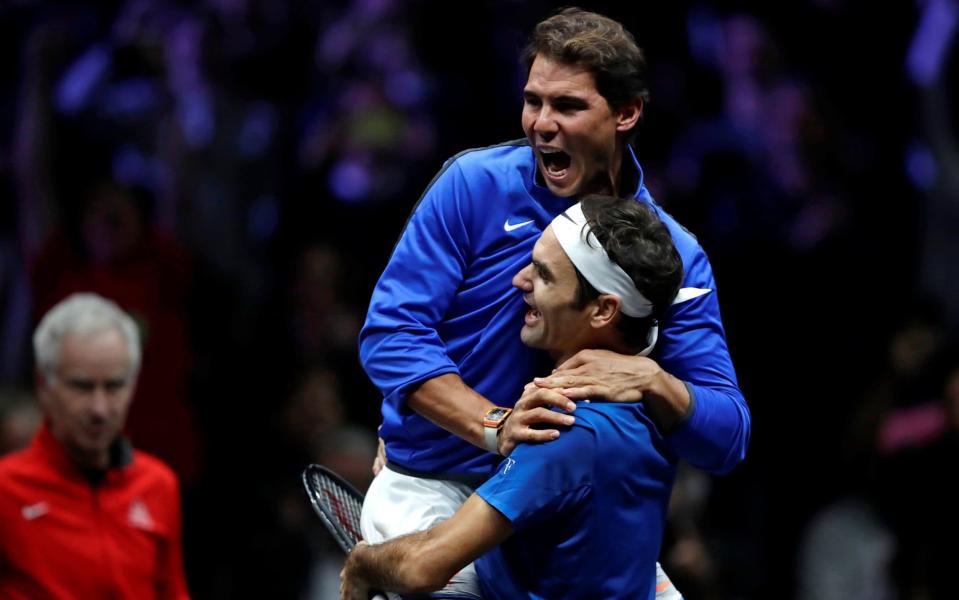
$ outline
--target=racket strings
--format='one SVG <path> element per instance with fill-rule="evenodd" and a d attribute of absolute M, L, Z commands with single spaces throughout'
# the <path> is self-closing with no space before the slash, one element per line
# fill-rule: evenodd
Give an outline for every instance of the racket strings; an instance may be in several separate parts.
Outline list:
<path fill-rule="evenodd" d="M 338 488 L 324 490 L 333 512 L 337 518 L 353 539 L 354 544 L 363 538 L 359 530 L 361 506 L 355 499 L 348 495 L 344 494 L 343 490 Z"/>
<path fill-rule="evenodd" d="M 320 502 L 326 506 L 327 510 L 340 526 L 345 534 L 349 537 L 353 546 L 363 538 L 360 532 L 360 516 L 362 508 L 362 503 L 354 494 L 347 490 L 331 479 L 321 474 L 314 473 L 313 479 Z"/>

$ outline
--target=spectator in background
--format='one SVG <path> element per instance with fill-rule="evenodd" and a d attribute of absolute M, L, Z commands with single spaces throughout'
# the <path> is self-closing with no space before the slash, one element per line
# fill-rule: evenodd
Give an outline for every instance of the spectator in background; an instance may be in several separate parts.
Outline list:
<path fill-rule="evenodd" d="M 0 390 L 0 456 L 25 448 L 34 436 L 40 424 L 40 414 L 35 401 L 27 392 L 16 389 Z"/>
<path fill-rule="evenodd" d="M 336 372 L 320 363 L 303 373 L 278 415 L 269 447 L 263 449 L 260 470 L 265 471 L 264 481 L 254 489 L 250 486 L 242 502 L 250 502 L 244 532 L 254 542 L 232 550 L 240 557 L 237 562 L 250 567 L 233 575 L 229 597 L 260 598 L 333 598 L 338 594 L 339 576 L 345 556 L 328 535 L 307 502 L 299 475 L 308 463 L 323 464 L 337 471 L 364 492 L 373 478 L 369 466 L 376 454 L 376 437 L 372 431 L 352 425 L 348 420 Z M 272 577 L 264 578 L 262 572 L 269 572 Z"/>
<path fill-rule="evenodd" d="M 181 559 L 179 488 L 176 476 L 166 465 L 150 455 L 134 450 L 122 433 L 136 384 L 141 360 L 139 332 L 133 319 L 112 302 L 93 294 L 77 294 L 56 305 L 43 318 L 34 335 L 37 392 L 45 422 L 29 447 L 0 460 L 0 519 L 5 524 L 0 533 L 0 598 L 76 597 L 89 598 L 187 599 L 188 595 Z"/>
<path fill-rule="evenodd" d="M 186 403 L 188 379 L 192 364 L 192 351 L 186 317 L 192 278 L 192 258 L 180 245 L 154 228 L 150 219 L 151 197 L 141 188 L 125 186 L 113 178 L 93 176 L 74 191 L 80 202 L 63 202 L 64 212 L 61 229 L 48 239 L 33 266 L 31 276 L 36 314 L 40 314 L 73 292 L 91 291 L 106 295 L 128 310 L 141 327 L 147 358 L 144 362 L 138 400 L 130 414 L 128 432 L 136 445 L 168 462 L 186 484 L 193 482 L 200 472 L 200 441 L 191 409 Z"/>
<path fill-rule="evenodd" d="M 360 329 L 362 317 L 345 298 L 344 277 L 347 266 L 338 252 L 332 245 L 314 244 L 304 249 L 299 259 L 291 296 L 289 326 L 298 360 L 306 364 L 332 358 L 347 358 L 350 364 L 355 363 L 356 341 Z"/>

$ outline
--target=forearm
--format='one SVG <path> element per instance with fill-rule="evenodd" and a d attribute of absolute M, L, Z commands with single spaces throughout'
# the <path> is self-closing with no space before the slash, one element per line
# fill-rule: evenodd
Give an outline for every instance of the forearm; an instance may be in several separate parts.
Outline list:
<path fill-rule="evenodd" d="M 692 465 L 715 474 L 726 474 L 743 460 L 748 446 L 751 428 L 751 417 L 741 393 L 736 389 L 710 387 L 691 384 L 690 387 L 695 397 L 693 406 L 687 421 L 681 424 L 668 438 L 668 442 L 681 457 Z"/>
<path fill-rule="evenodd" d="M 643 401 L 648 414 L 662 433 L 669 433 L 687 421 L 693 409 L 693 398 L 686 383 L 664 370 L 660 369 L 658 374 L 654 377 L 651 387 L 643 393 Z"/>
<path fill-rule="evenodd" d="M 386 543 L 374 545 L 362 544 L 356 546 L 349 556 L 345 569 L 347 577 L 363 581 L 369 589 L 396 591 L 402 593 L 422 593 L 440 589 L 456 571 L 454 567 L 447 576 L 444 569 L 435 567 L 427 560 L 422 560 L 422 548 L 429 543 L 429 530 L 396 538 Z"/>
<path fill-rule="evenodd" d="M 496 405 L 467 385 L 458 375 L 450 373 L 427 380 L 408 395 L 407 402 L 409 407 L 438 426 L 479 447 L 484 447 L 484 437 L 483 416 Z"/>
<path fill-rule="evenodd" d="M 370 589 L 420 593 L 440 589 L 460 570 L 479 556 L 504 540 L 512 533 L 512 525 L 507 519 L 474 493 L 453 516 L 428 530 L 396 538 L 384 543 L 371 546 L 363 543 L 355 547 L 348 558 L 340 579 L 348 583 L 361 580 Z"/>
<path fill-rule="evenodd" d="M 600 398 L 613 402 L 643 402 L 649 415 L 662 433 L 667 433 L 683 423 L 688 417 L 692 408 L 692 398 L 686 384 L 655 361 L 645 357 L 620 354 L 607 350 L 583 350 L 559 366 L 550 377 L 535 379 L 537 386 L 561 390 L 564 395 L 574 399 Z"/>

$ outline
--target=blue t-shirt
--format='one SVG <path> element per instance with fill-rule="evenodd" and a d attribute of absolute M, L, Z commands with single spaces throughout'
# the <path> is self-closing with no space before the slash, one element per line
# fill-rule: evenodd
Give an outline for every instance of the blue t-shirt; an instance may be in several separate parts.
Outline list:
<path fill-rule="evenodd" d="M 417 204 L 372 295 L 367 318 L 360 335 L 360 359 L 368 375 L 383 394 L 381 436 L 386 443 L 388 461 L 408 470 L 436 474 L 489 475 L 499 458 L 456 437 L 411 410 L 404 402 L 409 391 L 428 379 L 447 373 L 458 373 L 465 383 L 499 406 L 513 406 L 526 383 L 552 366 L 544 353 L 524 347 L 519 336 L 526 308 L 521 293 L 511 286 L 512 277 L 531 260 L 532 246 L 554 217 L 572 205 L 576 199 L 558 197 L 537 182 L 535 158 L 526 140 L 461 153 L 446 163 Z M 641 168 L 630 150 L 624 165 L 634 196 L 654 209 L 668 226 L 685 267 L 684 287 L 712 290 L 671 308 L 662 321 L 659 340 L 652 356 L 668 372 L 689 383 L 695 399 L 691 418 L 668 438 L 680 457 L 711 472 L 725 472 L 743 458 L 749 438 L 750 416 L 738 386 L 724 336 L 711 268 L 697 240 L 654 203 L 643 183 Z"/>
<path fill-rule="evenodd" d="M 543 444 L 521 444 L 501 464 L 495 475 L 477 490 L 478 495 L 509 519 L 515 528 L 514 536 L 475 561 L 485 600 L 618 598 L 639 599 L 655 597 L 655 565 L 659 554 L 670 493 L 675 474 L 676 459 L 638 404 L 578 403 L 575 426 L 563 431 L 558 440 Z"/>

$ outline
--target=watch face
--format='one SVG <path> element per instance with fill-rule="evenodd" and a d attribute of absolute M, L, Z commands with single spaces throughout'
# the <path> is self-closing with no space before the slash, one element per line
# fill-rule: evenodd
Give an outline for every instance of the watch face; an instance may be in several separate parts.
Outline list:
<path fill-rule="evenodd" d="M 500 408 L 496 408 L 489 411 L 486 416 L 486 420 L 496 422 L 502 419 L 510 412 L 508 409 Z"/>

